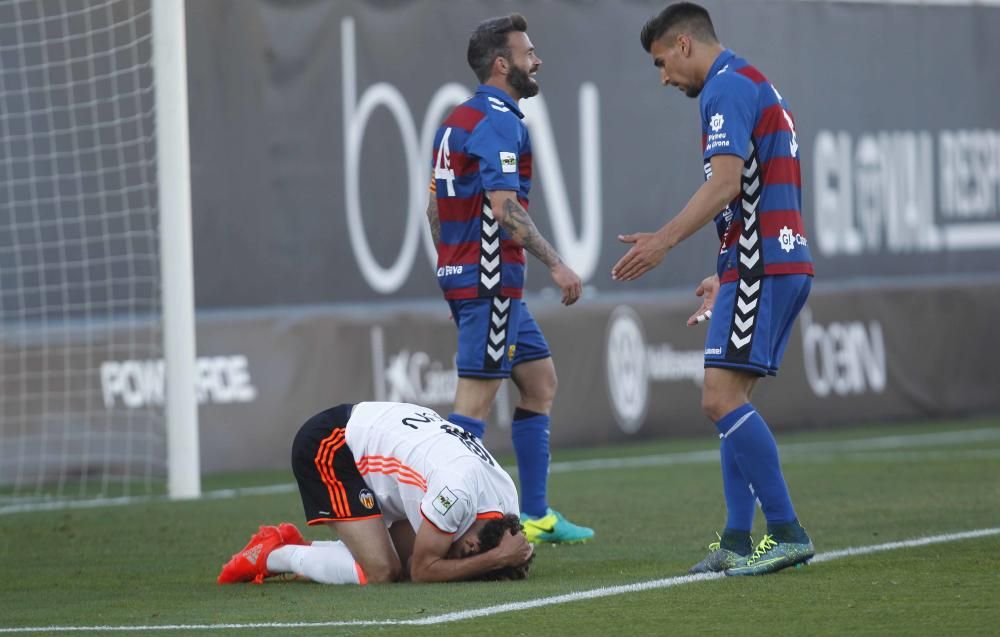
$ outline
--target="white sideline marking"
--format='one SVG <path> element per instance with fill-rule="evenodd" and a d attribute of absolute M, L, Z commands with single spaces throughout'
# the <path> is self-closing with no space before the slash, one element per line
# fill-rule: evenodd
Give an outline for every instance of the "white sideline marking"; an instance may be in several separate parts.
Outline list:
<path fill-rule="evenodd" d="M 128 496 L 112 498 L 100 498 L 76 501 L 72 500 L 59 500 L 44 502 L 31 502 L 19 504 L 0 505 L 0 515 L 27 512 L 93 508 L 107 506 L 119 506 L 150 502 L 164 502 L 170 500 L 166 495 L 161 496 Z M 293 492 L 297 491 L 297 485 L 293 483 L 284 483 L 264 486 L 217 490 L 203 493 L 199 499 L 224 499 L 252 495 L 263 495 Z"/>
<path fill-rule="evenodd" d="M 948 457 L 937 452 L 928 452 L 924 455 L 892 456 L 871 453 L 878 450 L 889 451 L 916 448 L 1000 441 L 1000 427 L 966 430 L 852 439 L 837 441 L 781 444 L 778 448 L 783 461 L 793 462 L 804 457 L 814 461 L 844 459 L 833 455 L 854 452 L 865 455 L 860 458 L 883 462 L 897 460 L 907 461 L 924 460 Z M 718 450 L 700 450 L 619 458 L 603 458 L 573 461 L 555 462 L 550 465 L 550 473 L 677 465 L 718 462 Z M 106 506 L 116 506 L 155 501 L 167 501 L 167 496 L 134 496 L 83 500 L 58 500 L 46 502 L 11 503 L 0 496 L 0 515 L 26 512 L 92 508 Z M 257 495 L 264 495 L 295 492 L 297 488 L 295 482 L 261 486 L 203 492 L 202 499 L 221 499 Z M 987 459 L 996 457 L 996 450 L 970 450 L 966 453 L 972 458 Z M 860 459 L 856 456 L 849 459 Z"/>
<path fill-rule="evenodd" d="M 778 444 L 782 461 L 817 455 L 851 452 L 870 452 L 876 450 L 892 450 L 985 442 L 1000 441 L 1000 428 L 985 428 L 970 430 L 853 439 L 838 441 Z M 555 462 L 550 465 L 550 474 L 586 470 L 660 466 L 714 462 L 719 460 L 718 449 L 616 458 L 603 458 L 577 461 Z"/>
<path fill-rule="evenodd" d="M 0 628 L 0 634 L 43 632 L 126 632 L 213 630 L 274 628 L 278 629 L 383 626 L 418 626 L 442 624 L 548 606 L 631 593 L 667 588 L 726 577 L 720 573 L 679 576 L 631 584 L 605 587 L 521 602 L 515 602 L 468 610 L 459 611 L 410 620 L 371 620 L 312 622 L 280 622 L 258 623 L 143 625 L 135 626 L 48 626 Z M 817 554 L 812 561 L 816 563 L 886 551 L 1000 535 L 1000 527 L 939 535 L 861 547 L 857 547 Z"/>

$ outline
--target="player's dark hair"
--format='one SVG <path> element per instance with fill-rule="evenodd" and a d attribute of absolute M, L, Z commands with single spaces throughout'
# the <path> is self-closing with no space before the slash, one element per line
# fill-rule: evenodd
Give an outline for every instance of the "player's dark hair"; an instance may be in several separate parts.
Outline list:
<path fill-rule="evenodd" d="M 642 28 L 640 38 L 643 48 L 650 53 L 652 44 L 673 29 L 681 30 L 689 34 L 696 39 L 703 42 L 712 43 L 718 40 L 709 13 L 703 6 L 690 2 L 678 2 L 668 6 L 657 15 L 650 19 Z"/>
<path fill-rule="evenodd" d="M 501 518 L 489 520 L 479 532 L 479 543 L 480 553 L 488 551 L 498 546 L 504 534 L 509 533 L 513 535 L 523 530 L 518 515 L 508 514 Z M 487 581 L 522 580 L 527 578 L 534 555 L 532 555 L 527 562 L 519 566 L 504 567 L 488 572 L 477 579 Z"/>
<path fill-rule="evenodd" d="M 486 82 L 489 78 L 494 60 L 498 57 L 510 58 L 511 52 L 508 42 L 507 34 L 511 32 L 525 32 L 527 28 L 527 21 L 521 14 L 513 13 L 508 16 L 492 18 L 479 23 L 471 35 L 469 41 L 467 53 L 467 62 L 481 83 Z"/>

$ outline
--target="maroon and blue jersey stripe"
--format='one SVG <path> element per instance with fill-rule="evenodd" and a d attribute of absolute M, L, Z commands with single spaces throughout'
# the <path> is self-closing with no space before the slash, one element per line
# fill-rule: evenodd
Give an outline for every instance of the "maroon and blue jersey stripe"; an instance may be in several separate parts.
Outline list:
<path fill-rule="evenodd" d="M 744 160 L 741 194 L 714 218 L 721 244 L 717 271 L 722 282 L 785 274 L 815 274 L 801 215 L 801 174 L 797 139 L 793 118 L 786 102 L 770 82 L 756 69 L 727 49 L 716 60 L 710 70 L 700 97 L 703 157 L 706 179 L 711 177 L 710 157 L 719 154 L 737 155 Z"/>
<path fill-rule="evenodd" d="M 487 192 L 500 190 L 515 191 L 521 205 L 527 210 L 532 172 L 531 144 L 522 114 L 514 100 L 501 89 L 480 84 L 474 96 L 453 110 L 438 129 L 434 139 L 432 174 L 440 224 L 437 277 L 445 298 L 451 300 L 501 296 L 519 298 L 523 296 L 525 260 L 524 251 L 497 222 L 490 208 Z"/>

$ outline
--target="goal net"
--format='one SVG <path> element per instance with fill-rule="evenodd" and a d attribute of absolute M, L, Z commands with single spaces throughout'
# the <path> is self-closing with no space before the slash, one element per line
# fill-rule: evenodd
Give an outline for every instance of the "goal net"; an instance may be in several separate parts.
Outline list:
<path fill-rule="evenodd" d="M 164 416 L 155 119 L 151 0 L 0 0 L 0 513 L 73 501 L 165 494 L 167 436 Z M 138 392 L 137 387 L 162 389 Z"/>

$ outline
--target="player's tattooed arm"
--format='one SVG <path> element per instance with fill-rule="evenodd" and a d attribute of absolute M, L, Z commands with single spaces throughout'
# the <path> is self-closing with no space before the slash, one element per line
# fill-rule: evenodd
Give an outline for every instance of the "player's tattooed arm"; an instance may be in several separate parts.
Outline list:
<path fill-rule="evenodd" d="M 432 192 L 429 198 L 426 213 L 430 227 L 431 232 L 435 246 L 439 246 L 441 226 L 438 211 L 437 199 L 434 193 Z"/>
<path fill-rule="evenodd" d="M 554 283 L 561 289 L 563 305 L 572 305 L 582 296 L 582 282 L 579 276 L 565 264 L 554 248 L 539 232 L 532 219 L 518 201 L 514 191 L 491 191 L 488 196 L 494 217 L 517 243 L 547 266 Z"/>
<path fill-rule="evenodd" d="M 540 233 L 527 212 L 515 198 L 508 197 L 503 200 L 502 210 L 503 214 L 497 216 L 503 228 L 530 253 L 537 258 L 550 269 L 556 265 L 562 263 L 562 259 L 551 245 Z"/>

